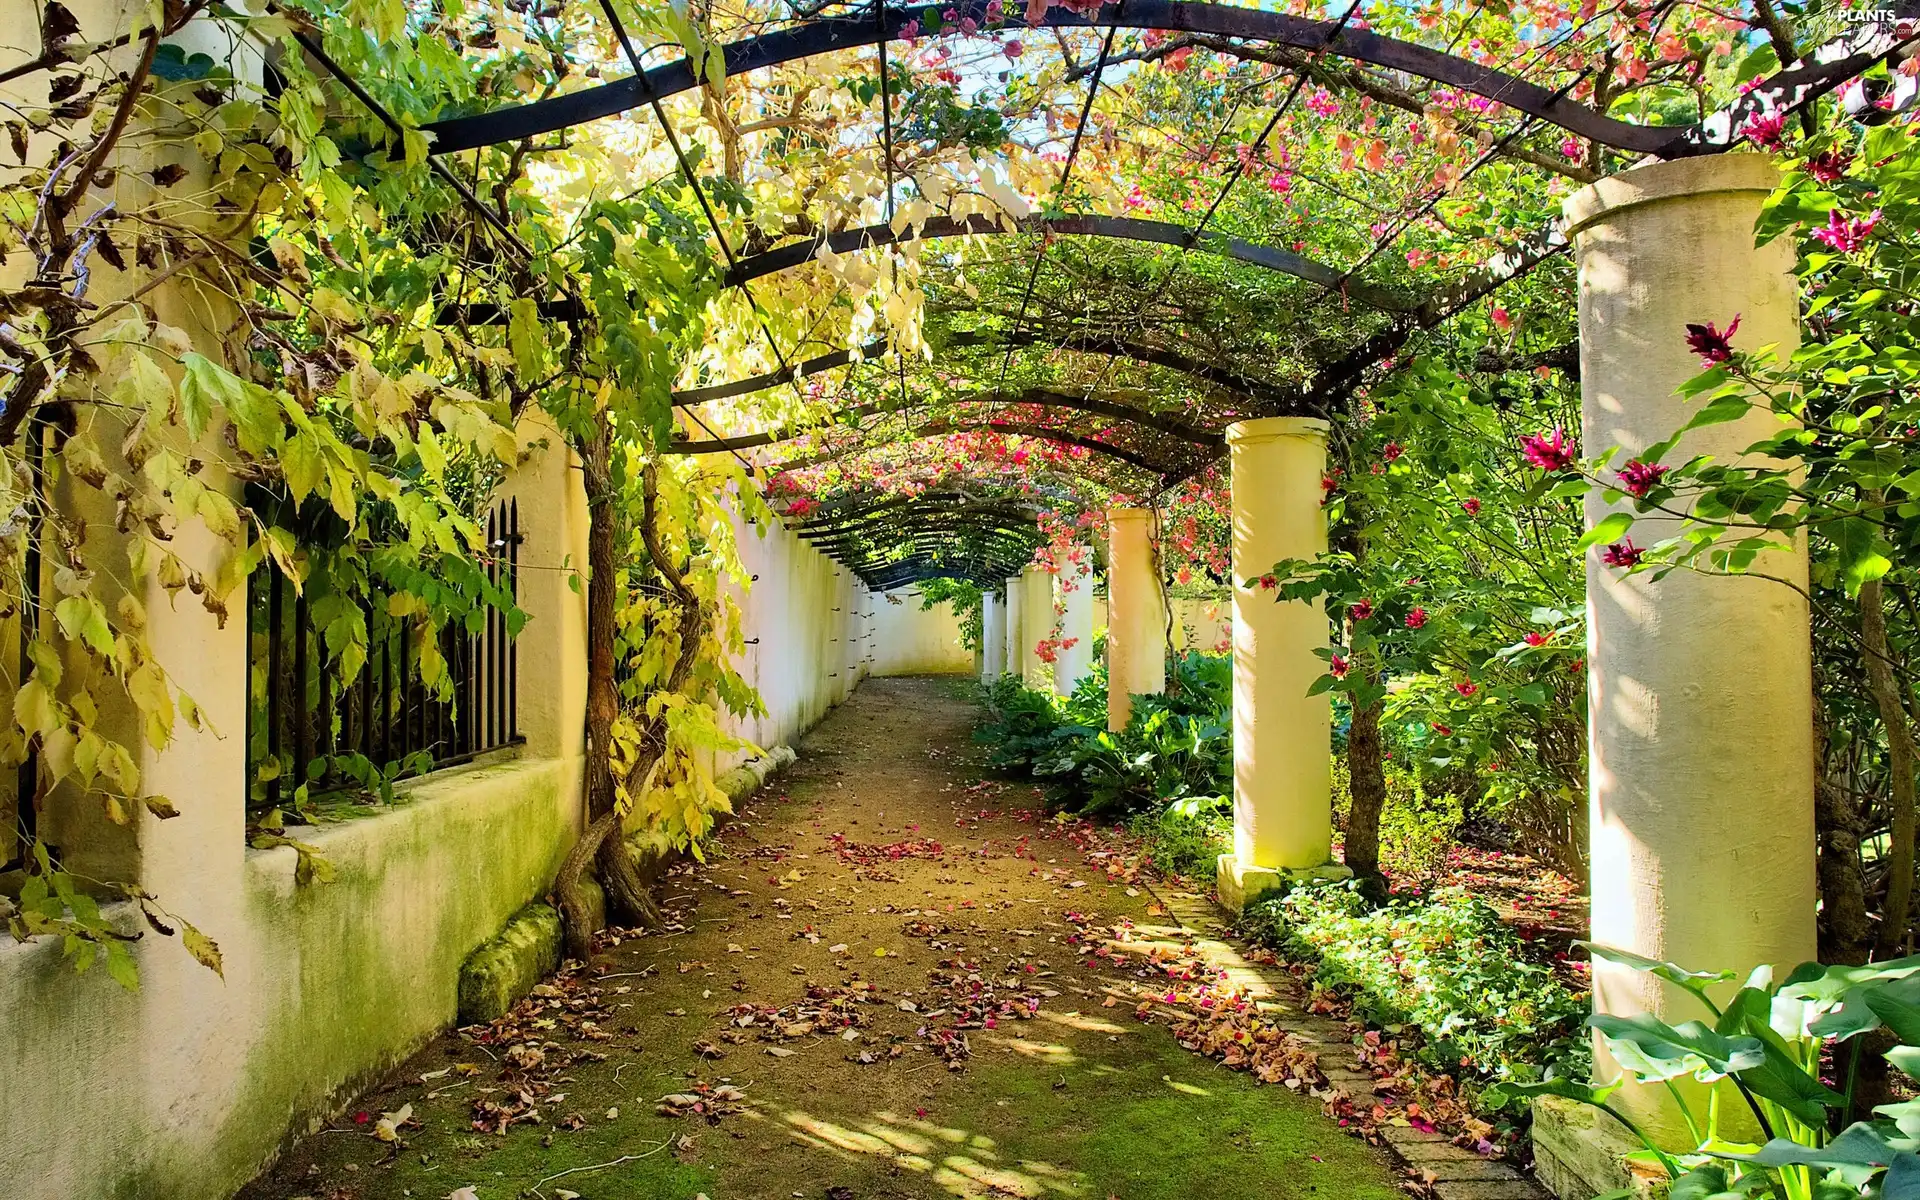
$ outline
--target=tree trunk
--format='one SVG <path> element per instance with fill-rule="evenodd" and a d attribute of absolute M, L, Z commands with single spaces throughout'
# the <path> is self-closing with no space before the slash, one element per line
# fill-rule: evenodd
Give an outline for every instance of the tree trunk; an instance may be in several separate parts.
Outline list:
<path fill-rule="evenodd" d="M 1833 778 L 1837 764 L 1832 761 L 1824 713 L 1816 695 L 1815 712 L 1816 780 L 1815 805 L 1818 849 L 1817 875 L 1820 894 L 1819 959 L 1826 963 L 1864 964 L 1874 939 L 1861 853 L 1862 834 L 1859 807 L 1850 790 L 1850 780 Z"/>
<path fill-rule="evenodd" d="M 1345 863 L 1369 893 L 1383 892 L 1385 880 L 1379 867 L 1379 827 L 1386 797 L 1380 729 L 1383 702 L 1376 701 L 1364 708 L 1355 707 L 1348 732 L 1347 761 L 1351 802 L 1346 826 Z M 1377 675 L 1368 682 L 1377 684 Z"/>
<path fill-rule="evenodd" d="M 615 624 L 621 573 L 617 560 L 618 492 L 613 483 L 611 429 L 602 420 L 579 447 L 589 508 L 588 654 L 586 802 L 587 829 L 564 861 L 554 888 L 562 910 L 568 956 L 583 959 L 591 952 L 592 916 L 581 881 L 589 863 L 594 864 L 605 893 L 608 920 L 615 925 L 653 927 L 661 921 L 624 832 L 612 766 L 612 731 L 621 709 L 615 678 Z M 667 582 L 678 607 L 678 654 L 661 690 L 675 694 L 686 686 L 707 625 L 698 598 L 663 550 L 656 524 L 656 467 L 650 463 L 643 471 L 642 535 L 653 565 Z M 667 746 L 664 715 L 648 719 L 640 731 L 640 755 L 634 767 L 643 772 L 638 795 L 647 794 Z"/>
<path fill-rule="evenodd" d="M 1874 954 L 1880 959 L 1899 955 L 1908 934 L 1914 885 L 1915 815 L 1914 749 L 1909 725 L 1892 667 L 1885 623 L 1883 590 L 1878 579 L 1862 584 L 1859 595 L 1864 663 L 1870 689 L 1887 737 L 1891 827 L 1887 855 L 1888 887 Z"/>

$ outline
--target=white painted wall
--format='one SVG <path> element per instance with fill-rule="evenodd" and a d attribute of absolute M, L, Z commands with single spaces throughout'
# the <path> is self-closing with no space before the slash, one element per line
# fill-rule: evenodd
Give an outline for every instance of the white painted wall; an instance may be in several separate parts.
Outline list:
<path fill-rule="evenodd" d="M 874 596 L 874 675 L 972 674 L 978 666 L 974 651 L 963 645 L 961 619 L 949 602 L 943 601 L 925 610 L 919 589 L 908 587 Z"/>
<path fill-rule="evenodd" d="M 736 733 L 763 749 L 794 741 L 848 695 L 868 671 L 867 661 L 873 645 L 870 591 L 849 571 L 772 519 L 760 527 L 736 521 L 740 559 L 753 579 L 744 595 L 734 594 L 741 607 L 742 637 L 749 643 L 735 668 L 759 693 L 767 715 L 735 723 Z M 731 759 L 749 757 L 744 751 Z"/>

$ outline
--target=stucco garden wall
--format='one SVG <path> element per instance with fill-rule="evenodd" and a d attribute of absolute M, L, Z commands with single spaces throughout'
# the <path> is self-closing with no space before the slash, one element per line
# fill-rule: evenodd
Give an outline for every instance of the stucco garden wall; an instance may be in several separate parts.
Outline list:
<path fill-rule="evenodd" d="M 741 561 L 753 579 L 746 595 L 734 594 L 742 610 L 743 637 L 749 642 L 737 669 L 758 690 L 767 715 L 737 723 L 737 733 L 763 749 L 794 742 L 848 695 L 868 670 L 871 593 L 847 570 L 783 527 L 776 518 L 757 526 L 740 523 L 735 527 Z M 749 756 L 742 752 L 719 764 L 724 768 Z"/>
<path fill-rule="evenodd" d="M 1229 648 L 1231 631 L 1231 606 L 1228 600 L 1209 600 L 1187 597 L 1172 599 L 1172 645 L 1177 650 L 1199 650 L 1209 652 L 1224 652 Z M 1108 599 L 1098 595 L 1093 601 L 1095 630 L 1100 631 L 1108 626 Z"/>
<path fill-rule="evenodd" d="M 972 674 L 978 669 L 974 651 L 963 646 L 961 620 L 949 602 L 942 601 L 930 609 L 923 609 L 921 595 L 917 588 L 902 588 L 874 597 L 874 653 L 872 673 L 878 676 L 937 674 Z"/>
<path fill-rule="evenodd" d="M 576 827 L 579 760 L 512 760 L 440 772 L 400 789 L 405 802 L 378 815 L 299 834 L 319 848 L 336 871 L 332 883 L 296 885 L 294 851 L 207 847 L 208 876 L 223 885 L 176 904 L 221 943 L 225 980 L 190 961 L 177 940 L 148 936 L 135 946 L 141 990 L 130 994 L 98 972 L 78 976 L 62 959 L 58 941 L 0 945 L 0 1177 L 9 1200 L 206 1200 L 227 1195 L 251 1177 L 287 1135 L 326 1118 L 350 1087 L 389 1067 L 454 1019 L 458 965 L 519 907 L 545 891 Z"/>

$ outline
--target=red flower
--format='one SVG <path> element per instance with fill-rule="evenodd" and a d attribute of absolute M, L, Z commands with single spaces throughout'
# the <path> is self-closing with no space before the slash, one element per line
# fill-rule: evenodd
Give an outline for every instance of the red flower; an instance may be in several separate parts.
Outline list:
<path fill-rule="evenodd" d="M 1427 623 L 1428 615 L 1423 607 L 1416 606 L 1408 612 L 1404 622 L 1405 626 L 1410 629 L 1419 629 Z"/>
<path fill-rule="evenodd" d="M 1461 506 L 1464 512 L 1471 517 L 1477 517 L 1481 511 L 1482 503 L 1477 497 L 1470 497 L 1461 504 Z"/>
<path fill-rule="evenodd" d="M 1431 727 L 1434 734 L 1441 737 L 1448 737 L 1452 735 L 1453 731 L 1449 726 L 1435 722 Z"/>
<path fill-rule="evenodd" d="M 1523 454 L 1530 465 L 1549 472 L 1562 470 L 1573 463 L 1576 457 L 1574 449 L 1568 441 L 1562 428 L 1557 425 L 1550 435 L 1530 435 L 1524 438 L 1522 444 Z"/>
<path fill-rule="evenodd" d="M 1644 497 L 1670 468 L 1660 465 L 1643 463 L 1638 460 L 1631 460 L 1624 469 L 1617 471 L 1624 490 L 1635 497 Z"/>
<path fill-rule="evenodd" d="M 1511 329 L 1513 322 L 1508 310 L 1503 307 L 1495 307 L 1491 313 L 1491 319 L 1494 325 L 1504 332 Z"/>
<path fill-rule="evenodd" d="M 1336 652 L 1330 656 L 1330 673 L 1336 678 L 1344 678 L 1348 672 L 1350 665 L 1350 661 Z"/>
<path fill-rule="evenodd" d="M 1876 209 L 1865 219 L 1846 219 L 1838 209 L 1830 211 L 1828 227 L 1814 231 L 1812 237 L 1840 253 L 1852 253 L 1860 247 L 1879 222 L 1882 214 L 1880 209 Z"/>
<path fill-rule="evenodd" d="M 1470 680 L 1463 680 L 1453 685 L 1455 691 L 1464 698 L 1473 696 L 1479 690 L 1477 685 Z"/>
<path fill-rule="evenodd" d="M 1847 152 L 1835 150 L 1828 150 L 1809 158 L 1805 165 L 1806 172 L 1817 181 L 1829 183 L 1834 182 L 1842 178 L 1853 160 L 1853 156 Z"/>
<path fill-rule="evenodd" d="M 1531 630 L 1524 637 L 1526 644 L 1533 647 L 1539 647 L 1544 645 L 1550 640 L 1550 635 Z"/>
<path fill-rule="evenodd" d="M 1374 613 L 1374 607 L 1370 600 L 1364 598 L 1352 604 L 1350 611 L 1352 618 L 1356 621 L 1368 620 Z"/>
<path fill-rule="evenodd" d="M 1737 313 L 1725 330 L 1720 330 L 1711 323 L 1686 325 L 1686 339 L 1688 348 L 1701 356 L 1702 365 L 1708 367 L 1730 360 L 1734 353 L 1729 341 L 1740 325 L 1741 315 Z"/>
<path fill-rule="evenodd" d="M 1603 550 L 1602 559 L 1606 565 L 1617 567 L 1631 568 L 1639 564 L 1646 552 L 1643 548 L 1636 547 L 1629 538 L 1609 545 Z"/>
<path fill-rule="evenodd" d="M 362 1110 L 355 1113 L 353 1118 L 356 1124 L 362 1125 L 366 1124 L 371 1120 L 371 1116 L 370 1112 Z"/>
<path fill-rule="evenodd" d="M 1782 146 L 1787 117 L 1784 112 L 1754 113 L 1739 129 L 1740 134 L 1764 149 L 1779 150 Z"/>
<path fill-rule="evenodd" d="M 1323 495 L 1331 493 L 1337 486 L 1337 481 L 1332 475 L 1323 475 L 1321 482 L 1321 486 L 1323 491 Z"/>
<path fill-rule="evenodd" d="M 1264 590 L 1274 590 L 1278 587 L 1277 577 L 1271 574 L 1267 574 L 1262 576 L 1259 581 L 1260 588 Z"/>
<path fill-rule="evenodd" d="M 1388 442 L 1383 449 L 1383 457 L 1385 461 L 1390 463 L 1401 457 L 1404 452 L 1404 448 L 1396 442 Z"/>

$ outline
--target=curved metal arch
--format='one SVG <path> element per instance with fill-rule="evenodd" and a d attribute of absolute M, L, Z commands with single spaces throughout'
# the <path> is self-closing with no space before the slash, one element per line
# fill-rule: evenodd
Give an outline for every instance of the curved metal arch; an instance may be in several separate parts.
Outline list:
<path fill-rule="evenodd" d="M 1169 465 L 1155 463 L 1136 453 L 1100 440 L 1044 427 L 1015 422 L 968 422 L 934 421 L 916 427 L 910 431 L 908 441 L 961 432 L 975 432 L 985 430 L 1016 434 L 1078 447 L 1128 464 L 1158 476 L 1166 475 Z M 768 465 L 770 470 L 787 471 L 798 470 L 830 460 L 839 455 L 823 454 L 792 461 Z"/>
<path fill-rule="evenodd" d="M 1111 339 L 1089 332 L 1075 334 L 1063 340 L 1039 331 L 1023 331 L 1011 336 L 981 329 L 949 332 L 940 343 L 942 347 L 1053 347 L 1083 353 L 1126 358 L 1190 375 L 1257 401 L 1284 402 L 1293 398 L 1297 390 L 1243 376 L 1226 368 L 1187 357 L 1176 352 L 1136 342 Z M 833 351 L 778 370 L 723 383 L 673 392 L 673 405 L 680 407 L 733 398 L 786 385 L 792 381 L 849 365 L 856 361 L 870 361 L 891 351 L 891 341 L 882 337 L 858 348 Z"/>
<path fill-rule="evenodd" d="M 1432 49 L 1335 22 L 1235 6 L 1164 0 L 1124 0 L 1086 13 L 1052 5 L 1037 24 L 1044 27 L 1116 27 L 1223 36 L 1325 52 L 1418 76 L 1487 98 L 1620 151 L 1675 157 L 1715 150 L 1702 126 L 1654 127 L 1621 122 L 1516 76 Z M 650 101 L 693 89 L 699 81 L 694 60 L 686 58 L 608 84 L 489 113 L 451 118 L 427 125 L 431 154 L 445 154 L 539 135 L 619 113 Z M 823 17 L 721 47 L 728 75 L 900 38 L 901 27 L 924 16 L 924 8 L 887 8 L 871 15 Z M 988 0 L 954 0 L 954 23 L 967 19 L 988 28 Z"/>
<path fill-rule="evenodd" d="M 1146 219 L 1080 214 L 1030 217 L 1011 222 L 976 213 L 963 219 L 940 216 L 897 232 L 886 222 L 840 231 L 738 259 L 727 271 L 723 281 L 730 287 L 812 262 L 824 245 L 837 254 L 910 241 L 965 236 L 988 236 L 1012 233 L 1105 237 L 1207 252 L 1321 285 L 1382 311 L 1413 314 L 1422 310 L 1424 304 L 1348 278 L 1343 271 L 1289 251 L 1216 233 L 1194 231 L 1185 226 Z"/>
<path fill-rule="evenodd" d="M 1168 415 L 1099 400 L 1036 388 L 1011 396 L 992 394 L 952 398 L 948 404 L 971 403 L 1028 405 L 1084 412 L 1138 425 L 1194 445 L 1215 450 L 1224 450 L 1223 436 Z M 669 444 L 668 453 L 687 455 L 733 452 L 830 432 L 842 421 L 906 410 L 893 401 L 867 403 L 831 413 L 822 422 L 801 426 L 790 426 L 754 434 L 697 441 L 682 441 Z"/>

